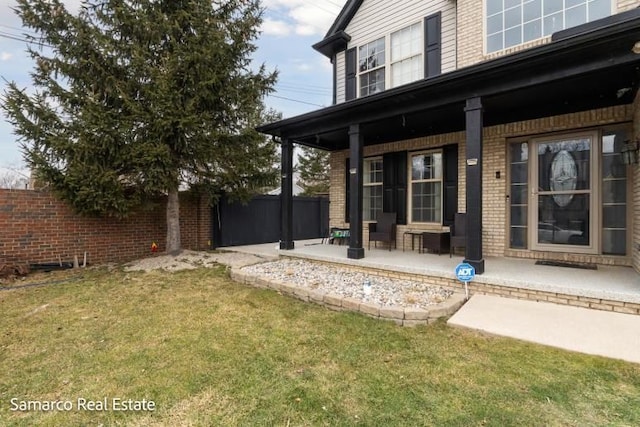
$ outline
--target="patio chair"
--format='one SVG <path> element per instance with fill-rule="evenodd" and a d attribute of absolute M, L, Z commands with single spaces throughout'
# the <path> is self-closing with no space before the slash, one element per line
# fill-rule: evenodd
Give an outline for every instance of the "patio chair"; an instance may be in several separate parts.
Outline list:
<path fill-rule="evenodd" d="M 373 240 L 375 247 L 377 246 L 377 241 L 386 242 L 389 246 L 389 252 L 391 249 L 391 245 L 392 241 L 397 249 L 396 234 L 396 226 L 397 214 L 395 213 L 384 212 L 378 214 L 378 218 L 376 223 L 369 223 L 369 240 L 368 247 L 370 250 L 370 244 Z"/>
<path fill-rule="evenodd" d="M 454 217 L 454 224 L 450 226 L 450 258 L 451 258 L 455 248 L 458 247 L 466 248 L 466 213 L 456 213 Z"/>

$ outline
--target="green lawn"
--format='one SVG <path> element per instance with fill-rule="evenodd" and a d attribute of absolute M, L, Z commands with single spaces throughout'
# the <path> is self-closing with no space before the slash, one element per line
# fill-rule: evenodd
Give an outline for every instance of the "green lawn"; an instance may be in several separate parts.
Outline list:
<path fill-rule="evenodd" d="M 69 280 L 55 285 L 0 291 L 0 425 L 48 426 L 89 425 L 299 426 L 334 425 L 401 426 L 541 426 L 640 425 L 640 365 L 577 354 L 501 338 L 479 336 L 471 332 L 449 328 L 443 323 L 412 329 L 350 313 L 337 313 L 265 290 L 255 289 L 231 282 L 223 268 L 173 273 L 126 273 L 122 271 L 93 270 L 40 277 L 36 280 Z M 154 401 L 156 411 L 77 410 L 78 399 L 102 401 L 105 397 L 110 405 L 113 398 Z M 21 401 L 67 400 L 74 407 L 68 411 L 17 411 L 11 409 Z"/>

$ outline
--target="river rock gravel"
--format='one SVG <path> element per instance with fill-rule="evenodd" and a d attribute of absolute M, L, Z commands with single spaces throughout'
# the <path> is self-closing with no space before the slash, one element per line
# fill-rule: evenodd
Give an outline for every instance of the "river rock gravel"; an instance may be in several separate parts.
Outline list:
<path fill-rule="evenodd" d="M 303 260 L 291 259 L 280 259 L 280 260 L 243 267 L 242 271 L 260 277 L 279 280 L 309 289 L 318 290 L 343 297 L 358 299 L 366 303 L 375 303 L 385 306 L 397 306 L 418 308 L 433 305 L 444 301 L 452 295 L 453 291 L 442 287 L 425 284 L 420 282 L 375 276 L 360 272 L 353 271 L 346 268 Z M 366 290 L 365 282 L 371 283 L 370 291 Z"/>

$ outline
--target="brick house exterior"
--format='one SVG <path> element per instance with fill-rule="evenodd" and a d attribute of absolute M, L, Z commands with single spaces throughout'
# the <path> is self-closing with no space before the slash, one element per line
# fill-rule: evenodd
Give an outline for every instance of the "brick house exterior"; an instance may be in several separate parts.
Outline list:
<path fill-rule="evenodd" d="M 397 239 L 400 243 L 406 230 L 448 230 L 455 212 L 467 212 L 468 242 L 464 258 L 480 272 L 484 271 L 484 256 L 505 256 L 631 266 L 640 271 L 640 175 L 637 162 L 623 163 L 640 135 L 640 116 L 637 93 L 640 43 L 640 2 L 628 0 L 578 1 L 564 9 L 561 2 L 535 1 L 449 0 L 417 1 L 349 0 L 324 39 L 313 47 L 331 59 L 334 66 L 334 106 L 260 127 L 261 131 L 282 138 L 284 171 L 289 170 L 292 144 L 296 143 L 331 150 L 330 225 L 352 230 L 348 256 L 355 259 L 365 256 L 367 222 L 375 220 L 376 211 L 399 212 Z M 288 229 L 287 177 L 284 173 L 282 249 L 294 248 Z"/>

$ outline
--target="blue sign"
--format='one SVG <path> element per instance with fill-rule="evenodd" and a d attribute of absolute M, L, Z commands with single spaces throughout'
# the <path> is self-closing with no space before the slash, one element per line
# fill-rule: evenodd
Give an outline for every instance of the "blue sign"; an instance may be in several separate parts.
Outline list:
<path fill-rule="evenodd" d="M 456 266 L 455 273 L 458 279 L 463 282 L 467 282 L 472 280 L 475 275 L 475 268 L 471 265 L 467 263 L 461 263 Z"/>

